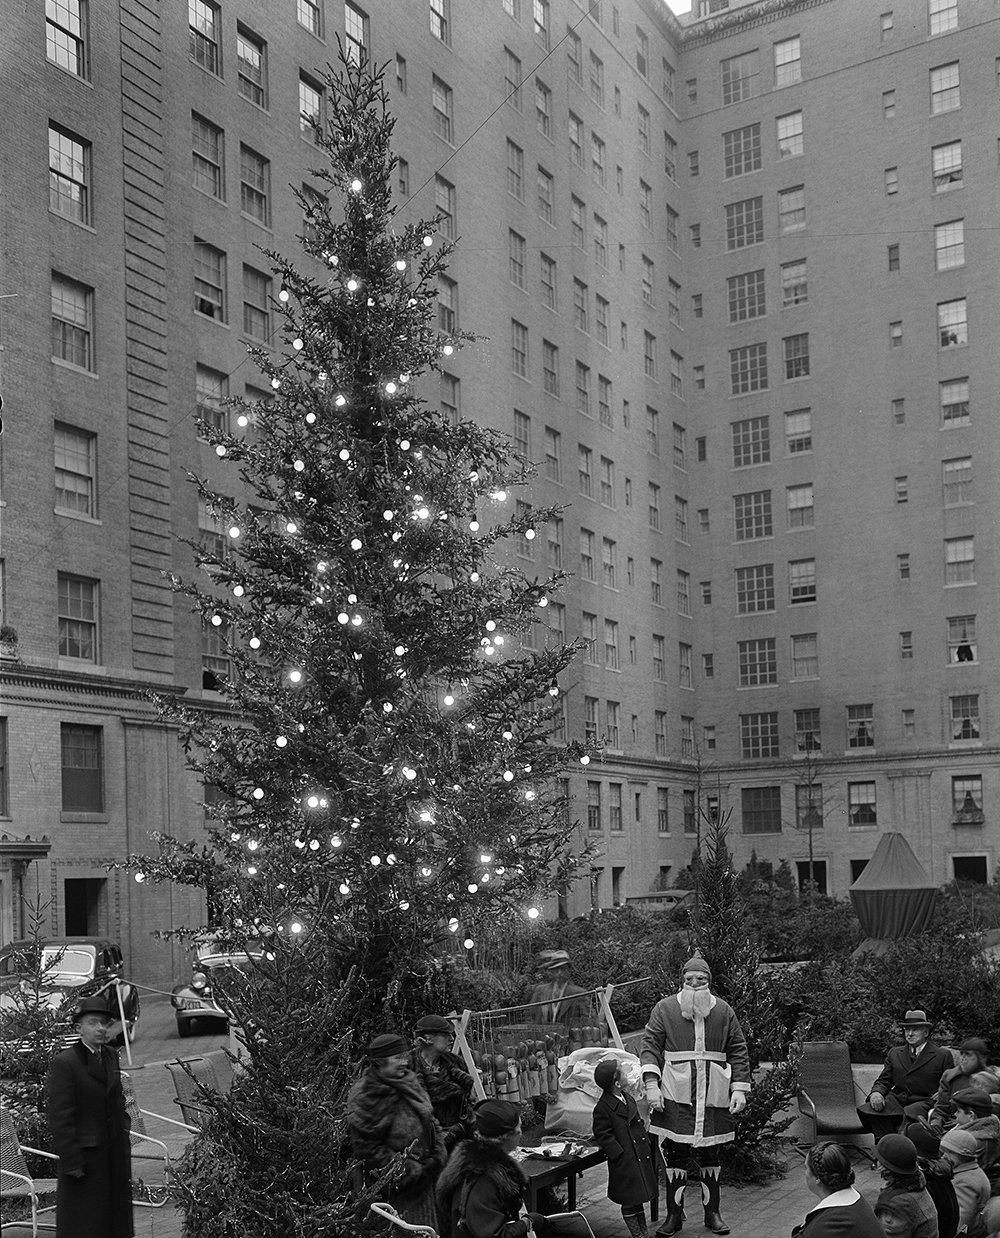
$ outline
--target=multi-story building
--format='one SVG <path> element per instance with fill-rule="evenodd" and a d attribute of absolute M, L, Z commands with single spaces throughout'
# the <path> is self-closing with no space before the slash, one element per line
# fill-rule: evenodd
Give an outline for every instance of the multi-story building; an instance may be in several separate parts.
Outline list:
<path fill-rule="evenodd" d="M 18 934 L 31 900 L 44 904 L 52 931 L 114 933 L 144 977 L 162 982 L 176 970 L 175 948 L 149 932 L 203 919 L 193 891 L 143 887 L 105 865 L 148 848 L 154 830 L 197 838 L 205 797 L 143 693 L 167 689 L 217 709 L 226 650 L 170 590 L 166 574 L 195 571 L 185 540 L 217 536 L 185 474 L 225 477 L 194 416 L 226 417 L 225 395 L 258 395 L 261 381 L 244 346 L 276 342 L 266 247 L 294 253 L 303 213 L 293 191 L 319 192 L 311 117 L 326 108 L 323 68 L 338 40 L 382 65 L 395 110 L 399 221 L 440 214 L 457 245 L 438 303 L 441 326 L 473 329 L 487 340 L 454 356 L 431 395 L 448 411 L 501 426 L 539 470 L 531 498 L 565 506 L 561 518 L 515 551 L 528 574 L 564 567 L 573 577 L 547 615 L 554 631 L 588 642 L 565 684 L 565 733 L 602 739 L 605 757 L 568 778 L 582 836 L 600 845 L 590 882 L 568 893 L 568 911 L 609 904 L 673 881 L 712 814 L 726 814 L 737 858 L 784 859 L 842 895 L 886 828 L 903 831 L 935 879 L 992 877 L 998 856 L 997 511 L 1000 438 L 990 420 L 1000 383 L 996 12 L 989 0 L 902 0 L 880 13 L 861 0 L 704 0 L 680 20 L 655 0 L 580 5 L 574 0 L 442 0 L 378 7 L 337 0 L 195 0 L 163 6 L 136 0 L 52 0 L 19 12 L 0 58 L 5 117 L 0 370 L 7 426 L 2 443 L 3 621 L 18 630 L 17 658 L 3 661 L 0 803 L 0 935 Z"/>

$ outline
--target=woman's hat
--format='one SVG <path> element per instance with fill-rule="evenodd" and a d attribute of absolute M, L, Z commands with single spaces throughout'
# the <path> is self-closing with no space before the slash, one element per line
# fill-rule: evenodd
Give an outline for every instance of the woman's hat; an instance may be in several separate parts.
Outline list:
<path fill-rule="evenodd" d="M 918 1009 L 906 1010 L 905 1018 L 901 1021 L 900 1026 L 904 1028 L 929 1027 L 931 1024 L 926 1015 L 925 1011 Z"/>
<path fill-rule="evenodd" d="M 594 1071 L 594 1081 L 602 1090 L 611 1088 L 614 1084 L 618 1074 L 619 1064 L 615 1059 L 605 1059 L 598 1063 Z"/>
<path fill-rule="evenodd" d="M 520 1113 L 518 1107 L 507 1101 L 489 1098 L 479 1103 L 475 1108 L 475 1120 L 477 1131 L 486 1138 L 497 1138 L 515 1130 L 520 1120 Z"/>
<path fill-rule="evenodd" d="M 941 1140 L 931 1129 L 918 1123 L 912 1123 L 907 1129 L 907 1136 L 915 1146 L 919 1155 L 929 1159 L 936 1159 L 939 1155 Z"/>
<path fill-rule="evenodd" d="M 978 1149 L 978 1142 L 975 1136 L 969 1131 L 956 1128 L 949 1131 L 943 1136 L 940 1143 L 941 1151 L 950 1151 L 966 1160 L 976 1160 Z"/>
<path fill-rule="evenodd" d="M 967 1088 L 952 1094 L 952 1100 L 956 1107 L 960 1107 L 981 1116 L 986 1116 L 992 1114 L 992 1102 L 989 1094 L 978 1088 Z"/>
<path fill-rule="evenodd" d="M 95 1014 L 103 1016 L 110 1024 L 112 1016 L 105 1001 L 99 997 L 93 996 L 84 999 L 77 1007 L 72 1016 L 72 1021 L 75 1025 L 81 1018 L 88 1014 Z"/>
<path fill-rule="evenodd" d="M 408 1052 L 410 1047 L 407 1041 L 402 1036 L 395 1034 L 383 1034 L 374 1038 L 369 1044 L 366 1051 L 369 1059 L 373 1061 L 383 1060 L 393 1056 L 400 1055 Z"/>
<path fill-rule="evenodd" d="M 988 1056 L 988 1050 L 986 1042 L 982 1039 L 977 1037 L 970 1037 L 963 1041 L 958 1047 L 958 1052 L 965 1052 L 976 1053 L 984 1058 Z"/>
<path fill-rule="evenodd" d="M 432 1013 L 421 1017 L 415 1025 L 415 1030 L 418 1034 L 423 1033 L 431 1034 L 440 1033 L 453 1033 L 452 1024 L 444 1017 Z"/>
<path fill-rule="evenodd" d="M 894 1133 L 883 1136 L 875 1146 L 875 1156 L 883 1166 L 892 1172 L 901 1175 L 911 1175 L 917 1170 L 917 1150 L 913 1142 L 904 1135 Z"/>

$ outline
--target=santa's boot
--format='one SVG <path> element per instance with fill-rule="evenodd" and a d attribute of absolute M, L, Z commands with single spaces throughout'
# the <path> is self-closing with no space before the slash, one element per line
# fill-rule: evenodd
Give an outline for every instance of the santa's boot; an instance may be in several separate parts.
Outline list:
<path fill-rule="evenodd" d="M 679 1232 L 682 1228 L 684 1216 L 683 1199 L 688 1176 L 686 1170 L 666 1166 L 666 1173 L 666 1217 L 655 1232 L 656 1238 L 666 1238 Z"/>
<path fill-rule="evenodd" d="M 630 1238 L 647 1238 L 648 1233 L 644 1209 L 640 1205 L 639 1212 L 622 1210 L 622 1216 L 628 1231 Z"/>
<path fill-rule="evenodd" d="M 723 1220 L 720 1213 L 720 1165 L 701 1167 L 700 1174 L 705 1227 L 714 1234 L 725 1235 L 730 1233 L 730 1229 Z"/>

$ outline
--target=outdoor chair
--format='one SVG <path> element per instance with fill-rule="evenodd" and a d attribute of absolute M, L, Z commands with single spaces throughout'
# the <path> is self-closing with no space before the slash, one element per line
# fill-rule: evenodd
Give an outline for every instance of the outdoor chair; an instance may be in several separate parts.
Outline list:
<path fill-rule="evenodd" d="M 205 1093 L 217 1093 L 221 1091 L 213 1063 L 206 1057 L 165 1063 L 173 1081 L 176 1093 L 175 1102 L 179 1105 L 184 1123 L 191 1129 L 201 1129 L 207 1110 L 202 1102 Z"/>
<path fill-rule="evenodd" d="M 393 1206 L 380 1202 L 373 1202 L 370 1206 L 370 1211 L 388 1222 L 392 1226 L 406 1234 L 417 1236 L 417 1238 L 438 1238 L 437 1230 L 429 1226 L 412 1224 L 403 1220 Z"/>
<path fill-rule="evenodd" d="M 9 1111 L 5 1108 L 0 1108 L 0 1195 L 4 1200 L 25 1199 L 30 1200 L 32 1236 L 36 1238 L 40 1229 L 55 1229 L 55 1225 L 50 1223 L 40 1224 L 38 1218 L 40 1213 L 55 1210 L 54 1203 L 39 1207 L 42 1196 L 55 1195 L 58 1180 L 32 1178 L 24 1158 L 25 1152 L 56 1162 L 59 1158 L 54 1154 L 20 1144 Z M 23 1225 L 24 1221 L 8 1221 L 0 1225 L 0 1229 Z"/>
<path fill-rule="evenodd" d="M 875 1166 L 876 1162 L 873 1151 L 852 1141 L 858 1137 L 868 1134 L 857 1112 L 857 1106 L 866 1099 L 859 1092 L 852 1073 L 848 1045 L 840 1041 L 818 1041 L 803 1043 L 798 1096 L 799 1113 L 811 1123 L 811 1138 L 796 1145 L 796 1150 L 805 1156 L 809 1148 L 818 1141 L 834 1141 L 847 1150 L 857 1152 Z"/>
<path fill-rule="evenodd" d="M 165 1143 L 149 1135 L 146 1130 L 144 1118 L 146 1111 L 139 1109 L 131 1076 L 126 1072 L 122 1072 L 121 1078 L 126 1110 L 130 1120 L 130 1136 L 133 1177 L 132 1188 L 133 1203 L 138 1206 L 149 1207 L 163 1207 L 169 1198 L 172 1169 L 169 1151 Z M 137 1162 L 157 1162 L 161 1168 L 161 1182 L 147 1184 L 137 1172 L 145 1167 Z"/>

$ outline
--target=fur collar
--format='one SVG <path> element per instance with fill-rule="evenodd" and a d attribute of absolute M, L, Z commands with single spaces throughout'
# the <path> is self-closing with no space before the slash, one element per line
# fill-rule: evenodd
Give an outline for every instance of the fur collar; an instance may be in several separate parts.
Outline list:
<path fill-rule="evenodd" d="M 977 1118 L 962 1129 L 966 1130 L 978 1137 L 990 1139 L 1000 1138 L 1000 1118 L 992 1114 Z"/>
<path fill-rule="evenodd" d="M 457 1145 L 439 1177 L 436 1190 L 438 1199 L 447 1207 L 446 1201 L 467 1181 L 485 1176 L 497 1190 L 509 1196 L 520 1198 L 526 1183 L 524 1176 L 516 1162 L 495 1143 L 473 1137 L 462 1141 Z"/>

